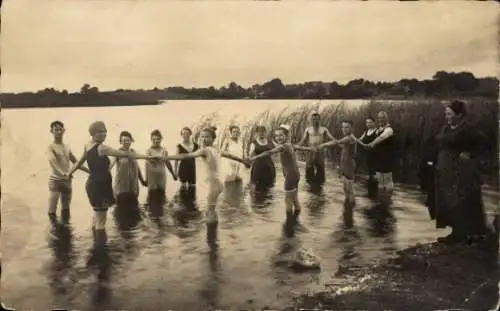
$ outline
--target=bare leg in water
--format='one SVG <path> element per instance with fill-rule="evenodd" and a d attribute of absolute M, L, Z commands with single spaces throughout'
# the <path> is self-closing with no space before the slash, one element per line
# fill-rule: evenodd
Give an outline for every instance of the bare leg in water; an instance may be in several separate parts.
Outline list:
<path fill-rule="evenodd" d="M 217 247 L 217 236 L 218 216 L 216 212 L 216 207 L 217 201 L 221 193 L 222 193 L 223 187 L 221 182 L 217 180 L 210 182 L 210 186 L 209 193 L 207 199 L 207 209 L 205 219 L 207 226 L 207 242 L 211 248 Z"/>

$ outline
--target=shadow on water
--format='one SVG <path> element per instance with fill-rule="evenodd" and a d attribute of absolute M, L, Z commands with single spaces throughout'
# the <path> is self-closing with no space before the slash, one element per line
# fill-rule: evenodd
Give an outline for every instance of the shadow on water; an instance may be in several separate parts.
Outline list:
<path fill-rule="evenodd" d="M 251 191 L 250 192 L 251 205 L 252 209 L 257 210 L 264 212 L 266 211 L 265 207 L 270 207 L 273 203 L 273 188 L 271 187 L 259 187 L 261 188 L 256 188 Z"/>
<path fill-rule="evenodd" d="M 70 280 L 70 273 L 75 264 L 76 258 L 73 242 L 73 235 L 72 228 L 68 226 L 58 225 L 53 229 L 53 235 L 49 239 L 49 248 L 52 253 L 52 261 L 49 270 L 50 279 L 49 283 L 54 295 L 54 299 L 56 300 L 57 304 L 66 305 L 69 303 L 72 283 Z"/>
<path fill-rule="evenodd" d="M 324 215 L 325 206 L 328 200 L 325 196 L 323 189 L 320 185 L 308 185 L 308 191 L 310 195 L 307 202 L 305 206 L 312 221 L 313 226 L 314 225 L 320 222 Z"/>
<path fill-rule="evenodd" d="M 396 219 L 392 210 L 390 206 L 382 204 L 374 204 L 363 211 L 368 224 L 367 231 L 371 237 L 383 237 L 388 239 L 392 239 L 394 235 L 396 226 Z"/>
<path fill-rule="evenodd" d="M 178 191 L 174 197 L 174 209 L 172 215 L 175 223 L 182 227 L 187 227 L 190 221 L 198 218 L 201 214 L 197 207 L 196 192 L 196 187 L 185 187 L 181 186 Z"/>
<path fill-rule="evenodd" d="M 222 282 L 222 269 L 218 251 L 217 249 L 212 248 L 208 253 L 208 270 L 204 280 L 199 291 L 199 295 L 201 299 L 205 305 L 205 309 L 216 309 L 220 304 L 219 300 L 220 294 L 220 285 Z M 217 230 L 216 226 L 210 228 L 210 230 Z"/>

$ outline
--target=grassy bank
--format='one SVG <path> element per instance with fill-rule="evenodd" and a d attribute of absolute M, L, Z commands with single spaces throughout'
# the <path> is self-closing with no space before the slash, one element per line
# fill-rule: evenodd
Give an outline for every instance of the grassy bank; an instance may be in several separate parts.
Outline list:
<path fill-rule="evenodd" d="M 493 310 L 499 299 L 498 285 L 500 280 L 498 265 L 498 244 L 494 245 L 448 246 L 433 244 L 414 246 L 400 252 L 396 258 L 368 267 L 340 267 L 331 284 L 326 284 L 324 289 L 317 292 L 304 294 L 298 298 L 288 310 L 412 310 Z"/>
<path fill-rule="evenodd" d="M 277 112 L 264 111 L 247 124 L 241 124 L 244 143 L 248 144 L 255 132 L 255 127 L 259 124 L 264 124 L 270 129 L 276 129 L 279 125 L 284 123 L 292 126 L 292 142 L 298 142 L 308 124 L 308 119 L 312 110 L 319 109 L 322 117 L 322 124 L 328 128 L 335 137 L 341 137 L 341 120 L 348 119 L 354 122 L 354 133 L 359 137 L 365 129 L 365 119 L 369 116 L 375 117 L 378 111 L 383 110 L 389 114 L 390 121 L 396 133 L 397 147 L 397 161 L 394 174 L 396 180 L 406 182 L 415 181 L 416 174 L 421 164 L 423 155 L 428 152 L 429 144 L 444 123 L 444 111 L 443 104 L 436 100 L 421 100 L 413 102 L 374 101 L 356 108 L 350 107 L 343 103 L 330 105 L 290 107 Z M 499 129 L 498 120 L 498 104 L 495 100 L 483 99 L 475 99 L 468 102 L 469 114 L 468 119 L 477 125 L 488 137 L 491 145 L 484 158 L 484 172 L 489 173 L 487 182 L 496 185 L 498 177 L 498 133 Z M 206 125 L 214 124 L 215 114 L 204 118 L 195 124 L 193 128 L 196 134 Z M 365 171 L 364 151 L 360 149 L 358 156 L 358 168 L 361 173 Z M 219 126 L 219 133 L 218 144 L 222 143 L 227 135 L 228 123 L 224 129 Z M 331 161 L 337 161 L 339 153 L 338 148 L 329 151 Z"/>

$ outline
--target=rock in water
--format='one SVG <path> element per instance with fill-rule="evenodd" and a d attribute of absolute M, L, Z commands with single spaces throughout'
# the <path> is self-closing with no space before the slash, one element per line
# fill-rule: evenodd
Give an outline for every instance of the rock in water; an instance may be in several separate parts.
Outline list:
<path fill-rule="evenodd" d="M 296 269 L 320 269 L 320 261 L 317 255 L 310 249 L 303 248 L 299 248 L 293 255 L 291 259 L 291 266 Z"/>

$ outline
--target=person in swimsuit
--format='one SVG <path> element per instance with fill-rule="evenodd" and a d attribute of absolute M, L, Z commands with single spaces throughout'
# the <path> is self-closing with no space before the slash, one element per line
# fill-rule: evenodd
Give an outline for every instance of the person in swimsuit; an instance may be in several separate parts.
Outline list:
<path fill-rule="evenodd" d="M 175 161 L 175 171 L 184 188 L 193 187 L 196 185 L 196 163 L 195 159 L 191 158 L 179 161 Z M 194 152 L 199 149 L 199 145 L 192 140 L 192 130 L 188 127 L 184 127 L 181 131 L 181 135 L 183 139 L 181 143 L 177 145 L 177 154 L 185 154 Z"/>
<path fill-rule="evenodd" d="M 138 206 L 139 182 L 144 186 L 147 186 L 146 182 L 142 174 L 136 159 L 131 159 L 123 157 L 115 157 L 110 164 L 110 170 L 116 165 L 115 185 L 114 189 L 118 206 Z M 132 135 L 127 131 L 122 131 L 119 137 L 119 141 L 122 146 L 118 149 L 121 151 L 128 152 L 135 152 L 135 150 L 131 148 L 131 145 L 134 141 Z"/>
<path fill-rule="evenodd" d="M 154 210 L 160 211 L 159 208 L 163 206 L 166 200 L 166 170 L 167 168 L 175 181 L 177 177 L 169 160 L 163 160 L 164 157 L 169 155 L 167 151 L 161 144 L 162 140 L 162 134 L 158 129 L 151 132 L 151 140 L 152 144 L 145 154 L 157 158 L 146 162 L 146 180 L 148 187 L 148 203 Z"/>
<path fill-rule="evenodd" d="M 279 153 L 284 177 L 285 205 L 286 203 L 286 217 L 287 223 L 294 221 L 296 225 L 301 211 L 301 206 L 298 199 L 298 186 L 300 179 L 300 175 L 295 154 L 295 150 L 308 151 L 312 151 L 312 148 L 299 146 L 293 146 L 290 141 L 290 126 L 286 125 L 280 125 L 279 129 L 276 132 L 276 139 L 277 145 L 275 148 L 263 152 L 250 158 L 250 161 L 255 162 L 256 160 L 264 158 L 276 153 Z"/>
<path fill-rule="evenodd" d="M 388 114 L 384 111 L 380 111 L 377 116 L 379 125 L 377 132 L 377 137 L 370 143 L 366 144 L 359 140 L 358 141 L 363 147 L 371 149 L 375 152 L 376 164 L 376 177 L 378 184 L 378 192 L 380 198 L 380 194 L 384 194 L 382 198 L 387 200 L 386 204 L 391 202 L 394 186 L 392 173 L 395 160 L 395 145 L 394 132 L 392 127 L 388 121 Z"/>
<path fill-rule="evenodd" d="M 193 152 L 163 157 L 164 160 L 179 160 L 201 158 L 205 164 L 207 173 L 207 177 L 206 181 L 209 188 L 207 199 L 207 209 L 205 218 L 207 223 L 218 223 L 218 217 L 215 210 L 218 198 L 223 190 L 223 183 L 220 174 L 221 157 L 242 163 L 248 166 L 248 163 L 241 158 L 220 150 L 213 146 L 216 136 L 216 127 L 210 127 L 204 129 L 201 133 L 201 148 Z"/>
<path fill-rule="evenodd" d="M 229 128 L 230 135 L 230 139 L 225 142 L 222 150 L 230 154 L 240 157 L 243 153 L 243 146 L 239 140 L 241 131 L 239 127 L 235 125 L 231 125 Z M 242 180 L 240 173 L 241 168 L 242 164 L 234 161 L 229 161 L 229 173 L 226 175 L 225 182 L 241 182 Z"/>
<path fill-rule="evenodd" d="M 257 191 L 258 190 L 269 188 L 273 186 L 276 176 L 276 169 L 272 157 L 269 155 L 255 161 L 252 165 L 251 170 L 251 182 Z M 247 158 L 253 157 L 270 150 L 274 148 L 274 143 L 267 138 L 267 132 L 265 126 L 259 125 L 256 129 L 255 139 L 251 142 Z"/>
<path fill-rule="evenodd" d="M 356 140 L 352 133 L 352 121 L 348 120 L 342 121 L 342 130 L 344 137 L 338 140 L 335 140 L 319 145 L 317 149 L 339 145 L 341 148 L 340 169 L 342 176 L 344 193 L 345 195 L 345 202 L 351 206 L 355 205 L 355 198 L 353 186 L 354 182 L 356 164 L 355 160 L 356 152 Z"/>
<path fill-rule="evenodd" d="M 57 225 L 57 218 L 56 213 L 59 199 L 61 202 L 61 215 L 62 221 L 65 225 L 69 222 L 72 193 L 71 179 L 67 178 L 67 175 L 70 169 L 70 163 L 76 164 L 77 160 L 69 146 L 63 142 L 63 138 L 65 131 L 63 122 L 59 121 L 55 121 L 50 124 L 50 131 L 53 136 L 53 142 L 48 146 L 47 153 L 49 164 L 51 168 L 51 174 L 49 178 L 49 202 L 48 215 L 52 225 Z M 87 168 L 82 166 L 80 170 L 87 172 L 89 172 Z"/>
<path fill-rule="evenodd" d="M 86 160 L 89 170 L 89 176 L 86 185 L 86 190 L 89 201 L 94 211 L 93 223 L 92 228 L 95 235 L 96 244 L 104 244 L 106 240 L 106 233 L 105 228 L 108 208 L 115 204 L 115 200 L 113 191 L 112 178 L 110 170 L 110 161 L 108 157 L 127 157 L 133 159 L 151 159 L 151 156 L 143 155 L 128 151 L 123 151 L 114 149 L 104 144 L 107 134 L 107 130 L 104 122 L 100 121 L 96 121 L 90 125 L 89 132 L 92 138 L 91 142 L 85 145 L 83 155 L 69 171 L 67 175 L 70 179 L 74 172 L 82 166 Z"/>
<path fill-rule="evenodd" d="M 371 149 L 366 149 L 365 156 L 366 163 L 368 172 L 368 177 L 367 185 L 368 193 L 369 197 L 375 198 L 377 194 L 377 190 L 376 167 L 376 160 L 374 151 Z M 371 116 L 366 119 L 366 125 L 367 129 L 363 133 L 359 139 L 363 144 L 368 144 L 374 141 L 377 136 L 377 129 L 375 121 Z"/>
<path fill-rule="evenodd" d="M 311 114 L 310 119 L 311 125 L 305 129 L 303 136 L 298 145 L 302 146 L 306 145 L 314 150 L 307 154 L 306 163 L 306 181 L 310 184 L 323 184 L 325 181 L 325 159 L 324 152 L 314 147 L 315 147 L 327 141 L 330 141 L 334 139 L 333 137 L 327 128 L 320 125 L 320 117 L 319 112 L 315 111 Z"/>

